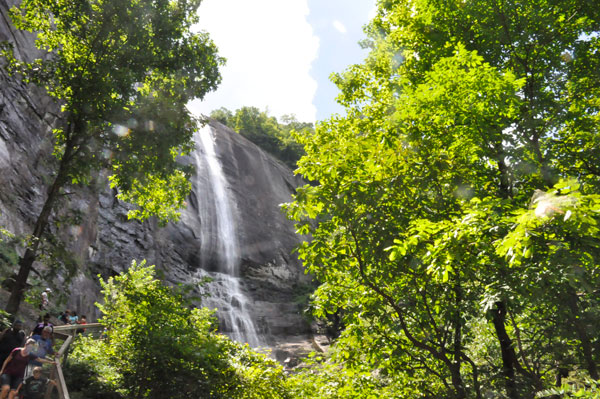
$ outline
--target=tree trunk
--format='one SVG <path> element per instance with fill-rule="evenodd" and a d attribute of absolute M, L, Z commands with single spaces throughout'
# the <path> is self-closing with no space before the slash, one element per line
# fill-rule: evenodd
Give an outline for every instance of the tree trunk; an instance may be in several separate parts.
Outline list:
<path fill-rule="evenodd" d="M 468 362 L 472 369 L 473 385 L 474 391 L 475 389 L 475 394 L 477 399 L 481 399 L 482 397 L 481 390 L 478 377 L 479 373 L 476 365 L 467 355 L 463 353 L 463 359 Z"/>
<path fill-rule="evenodd" d="M 19 266 L 19 270 L 15 280 L 12 284 L 11 291 L 5 310 L 10 314 L 15 316 L 18 311 L 19 307 L 22 300 L 28 277 L 33 263 L 36 257 L 38 244 L 34 243 L 31 247 L 26 249 L 25 254 L 20 259 L 18 264 Z"/>
<path fill-rule="evenodd" d="M 567 301 L 570 312 L 568 317 L 575 330 L 580 341 L 586 368 L 594 380 L 598 380 L 599 376 L 596 364 L 594 361 L 592 353 L 592 346 L 591 341 L 582 320 L 578 304 L 578 299 L 576 293 L 570 290 L 567 294 Z"/>
<path fill-rule="evenodd" d="M 503 366 L 503 371 L 506 387 L 508 397 L 512 399 L 518 399 L 519 396 L 516 385 L 515 372 L 515 365 L 517 361 L 512 342 L 505 328 L 506 310 L 506 304 L 502 301 L 496 302 L 496 309 L 492 310 L 492 319 L 500 346 Z"/>
<path fill-rule="evenodd" d="M 36 221 L 32 235 L 31 242 L 24 254 L 19 261 L 19 270 L 16 278 L 12 285 L 11 292 L 5 309 L 9 314 L 16 315 L 23 297 L 26 286 L 27 280 L 33 264 L 37 257 L 39 247 L 42 237 L 47 226 L 53 208 L 58 198 L 59 191 L 65 182 L 68 175 L 68 162 L 66 157 L 67 151 L 60 162 L 58 174 L 48 191 L 48 195 L 40 213 Z"/>
<path fill-rule="evenodd" d="M 465 399 L 467 396 L 460 370 L 461 364 L 460 362 L 458 363 L 454 363 L 449 367 L 451 375 L 452 385 L 456 392 L 456 399 Z"/>
<path fill-rule="evenodd" d="M 454 325 L 454 333 L 453 346 L 454 356 L 452 364 L 450 367 L 452 382 L 453 386 L 456 391 L 456 397 L 460 399 L 466 398 L 466 393 L 463 380 L 461 375 L 462 353 L 462 334 L 461 311 L 460 311 L 462 299 L 462 288 L 460 282 L 460 275 L 457 273 L 455 277 L 454 285 L 455 301 L 455 310 L 453 323 Z"/>

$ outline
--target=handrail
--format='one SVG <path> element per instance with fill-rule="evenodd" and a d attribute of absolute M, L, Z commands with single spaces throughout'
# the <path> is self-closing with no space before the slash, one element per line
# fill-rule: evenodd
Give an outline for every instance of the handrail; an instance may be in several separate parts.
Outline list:
<path fill-rule="evenodd" d="M 59 398 L 64 399 L 70 399 L 70 398 L 64 377 L 61 364 L 59 359 L 57 359 L 57 361 L 55 365 L 56 369 L 56 373 L 58 378 L 57 389 L 58 387 Z"/>
<path fill-rule="evenodd" d="M 51 379 L 56 379 L 59 399 L 70 399 L 61 364 L 66 356 L 69 347 L 74 339 L 74 334 L 83 329 L 90 330 L 100 330 L 105 328 L 101 323 L 90 323 L 88 324 L 61 325 L 53 327 L 53 332 L 58 335 L 65 337 L 65 340 L 58 352 L 57 352 L 54 366 L 51 371 Z M 51 397 L 52 385 L 49 385 L 44 397 L 46 399 L 50 399 Z"/>
<path fill-rule="evenodd" d="M 74 339 L 72 335 L 69 335 L 67 339 L 64 342 L 57 354 L 58 354 L 58 358 L 62 357 L 66 351 L 73 340 Z"/>
<path fill-rule="evenodd" d="M 71 324 L 57 325 L 53 326 L 53 330 L 56 331 L 65 331 L 89 328 L 103 328 L 103 325 L 100 323 L 88 323 L 86 324 Z"/>
<path fill-rule="evenodd" d="M 78 330 L 89 329 L 102 329 L 105 327 L 99 323 L 90 323 L 88 324 L 72 324 L 58 325 L 53 327 L 53 333 L 59 333 L 63 335 L 70 335 L 69 332 L 74 332 Z"/>

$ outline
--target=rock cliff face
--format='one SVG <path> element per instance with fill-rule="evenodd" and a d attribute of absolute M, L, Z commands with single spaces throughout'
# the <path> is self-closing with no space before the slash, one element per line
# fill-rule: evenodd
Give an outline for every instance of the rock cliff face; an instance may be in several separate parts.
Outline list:
<path fill-rule="evenodd" d="M 280 211 L 279 204 L 290 200 L 291 194 L 301 181 L 285 166 L 233 131 L 216 122 L 210 122 L 214 142 L 216 156 L 221 166 L 226 182 L 226 191 L 233 210 L 234 237 L 224 237 L 230 241 L 236 241 L 238 246 L 237 265 L 242 290 L 249 300 L 248 311 L 265 343 L 281 340 L 282 336 L 309 333 L 309 328 L 301 316 L 299 304 L 295 303 L 295 297 L 300 287 L 308 282 L 299 261 L 291 252 L 300 242 L 292 224 Z M 180 221 L 160 229 L 152 221 L 141 223 L 126 220 L 127 207 L 115 200 L 114 193 L 107 189 L 100 194 L 99 201 L 90 203 L 87 212 L 91 226 L 81 225 L 82 239 L 89 243 L 88 254 L 89 269 L 107 276 L 121 271 L 128 266 L 132 259 L 145 259 L 163 270 L 167 281 L 172 284 L 187 283 L 199 280 L 209 272 L 218 272 L 222 248 L 218 247 L 219 223 L 212 184 L 203 165 L 195 165 L 199 175 L 193 179 L 193 189 Z M 84 308 L 88 302 L 81 293 L 90 291 L 88 278 L 81 277 L 78 283 L 79 301 L 75 307 Z M 202 160 L 205 155 L 198 149 L 199 153 L 189 157 L 186 162 L 195 162 L 195 156 Z"/>
<path fill-rule="evenodd" d="M 128 207 L 116 199 L 115 194 L 108 186 L 105 176 L 98 176 L 93 184 L 66 197 L 61 209 L 76 209 L 82 216 L 80 223 L 50 232 L 65 242 L 82 269 L 69 288 L 67 305 L 93 320 L 97 315 L 93 304 L 99 297 L 98 273 L 105 278 L 125 270 L 133 261 L 145 259 L 164 273 L 164 279 L 168 284 L 195 283 L 203 277 L 219 271 L 221 255 L 219 240 L 235 241 L 237 248 L 234 275 L 239 292 L 246 304 L 245 309 L 254 324 L 263 344 L 274 345 L 309 333 L 309 325 L 302 319 L 300 305 L 294 302 L 299 288 L 309 282 L 292 250 L 300 241 L 291 222 L 286 219 L 279 209 L 279 203 L 290 201 L 290 196 L 301 182 L 288 168 L 236 133 L 213 120 L 210 125 L 215 155 L 224 178 L 224 187 L 230 206 L 234 229 L 229 237 L 214 238 L 222 233 L 215 207 L 214 188 L 203 160 L 206 155 L 202 149 L 181 161 L 197 164 L 198 174 L 193 181 L 193 191 L 180 221 L 160 229 L 153 219 L 145 222 L 128 221 L 126 217 Z M 53 176 L 51 129 L 58 123 L 58 106 L 35 87 L 27 86 L 6 74 L 0 63 L 0 226 L 19 234 L 28 234 L 42 205 L 47 187 Z M 31 37 L 12 30 L 6 9 L 17 0 L 0 3 L 0 41 L 11 41 L 21 56 L 28 57 L 36 54 Z M 240 298 L 232 298 L 226 306 L 239 307 Z M 38 263 L 36 267 L 46 267 Z"/>

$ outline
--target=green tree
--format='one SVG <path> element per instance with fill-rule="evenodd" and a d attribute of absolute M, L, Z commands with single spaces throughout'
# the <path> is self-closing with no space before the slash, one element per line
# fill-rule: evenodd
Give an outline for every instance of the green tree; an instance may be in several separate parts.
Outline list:
<path fill-rule="evenodd" d="M 231 125 L 233 118 L 233 113 L 229 110 L 223 107 L 220 108 L 215 110 L 214 110 L 210 113 L 210 117 L 214 119 L 227 126 L 231 127 Z"/>
<path fill-rule="evenodd" d="M 8 70 L 25 81 L 42 87 L 61 105 L 62 117 L 53 131 L 56 168 L 43 206 L 35 222 L 31 240 L 19 262 L 19 271 L 6 308 L 12 314 L 18 310 L 29 274 L 59 199 L 66 188 L 88 185 L 93 172 L 102 169 L 109 170 L 111 185 L 119 190 L 119 198 L 139 206 L 129 216 L 141 218 L 156 214 L 161 221 L 176 217 L 190 188 L 187 178 L 191 172 L 175 161 L 177 157 L 192 150 L 192 133 L 197 124 L 185 107 L 190 99 L 203 96 L 215 88 L 220 79 L 218 67 L 223 60 L 216 55 L 216 48 L 205 33 L 191 33 L 191 27 L 198 20 L 197 9 L 201 0 L 168 1 L 68 0 L 23 0 L 18 8 L 13 6 L 10 15 L 16 28 L 37 33 L 36 46 L 49 54 L 31 61 L 15 59 L 7 44 L 2 54 L 8 59 Z"/>
<path fill-rule="evenodd" d="M 277 118 L 268 116 L 267 112 L 261 112 L 257 107 L 243 107 L 233 112 L 223 108 L 212 111 L 210 117 L 226 125 L 283 162 L 291 168 L 295 170 L 298 159 L 304 154 L 302 146 L 295 140 L 292 132 L 304 135 L 312 134 L 314 130 L 312 123 L 304 122 L 300 122 L 292 115 L 284 115 L 280 123 Z"/>
<path fill-rule="evenodd" d="M 69 367 L 74 379 L 70 382 L 80 391 L 85 392 L 99 388 L 118 392 L 127 398 L 242 398 L 247 399 L 270 398 L 283 399 L 288 397 L 281 367 L 274 362 L 216 332 L 216 319 L 213 311 L 189 305 L 183 294 L 186 290 L 177 290 L 167 287 L 155 277 L 154 267 L 134 262 L 125 273 L 102 282 L 103 303 L 98 306 L 103 315 L 99 321 L 106 327 L 102 340 L 84 337 L 77 343 L 70 357 L 70 362 L 76 362 Z M 76 378 L 82 371 L 86 373 L 87 378 Z"/>
<path fill-rule="evenodd" d="M 348 352 L 344 363 L 367 360 L 373 368 L 401 375 L 431 396 L 482 397 L 486 391 L 504 390 L 508 398 L 527 396 L 555 382 L 564 370 L 587 369 L 591 377 L 598 378 L 594 321 L 598 313 L 597 292 L 585 288 L 598 282 L 597 196 L 600 175 L 596 169 L 599 71 L 597 67 L 600 23 L 599 9 L 588 2 L 550 1 L 413 1 L 395 0 L 379 2 L 377 15 L 367 27 L 369 55 L 365 62 L 333 77 L 341 91 L 338 99 L 348 114 L 318 124 L 315 135 L 298 137 L 308 154 L 299 161 L 299 173 L 319 184 L 298 189 L 294 202 L 285 207 L 301 232 L 314 238 L 299 249 L 308 269 L 322 282 L 314 297 L 316 313 L 321 316 L 344 308 L 344 330 L 338 343 Z M 537 195 L 559 197 L 555 213 L 537 216 Z M 483 346 L 476 341 L 484 336 L 495 338 Z M 578 189 L 566 181 L 572 176 L 579 180 Z"/>
<path fill-rule="evenodd" d="M 103 315 L 100 321 L 106 328 L 106 338 L 102 345 L 106 362 L 118 372 L 123 387 L 130 398 L 187 398 L 192 397 L 207 398 L 230 397 L 239 384 L 235 370 L 229 363 L 228 359 L 234 347 L 228 339 L 215 333 L 215 323 L 209 316 L 209 309 L 189 309 L 184 307 L 183 299 L 175 294 L 154 277 L 153 267 L 145 267 L 144 261 L 138 265 L 134 262 L 126 273 L 101 283 L 105 302 L 98 306 Z"/>

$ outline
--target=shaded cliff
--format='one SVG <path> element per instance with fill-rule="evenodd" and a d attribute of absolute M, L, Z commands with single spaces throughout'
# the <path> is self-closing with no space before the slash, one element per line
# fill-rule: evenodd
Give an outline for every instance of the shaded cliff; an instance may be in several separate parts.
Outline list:
<path fill-rule="evenodd" d="M 267 343 L 274 336 L 283 336 L 309 332 L 308 327 L 301 316 L 300 304 L 294 302 L 298 291 L 308 281 L 293 250 L 300 242 L 292 223 L 280 212 L 279 204 L 290 200 L 295 187 L 301 182 L 288 168 L 236 133 L 215 121 L 210 121 L 215 139 L 215 150 L 228 184 L 227 188 L 234 210 L 235 238 L 239 245 L 240 275 L 243 290 L 251 301 L 250 311 L 260 333 L 266 337 Z M 97 271 L 106 276 L 120 272 L 133 259 L 146 259 L 164 271 L 164 279 L 171 284 L 192 283 L 204 276 L 198 269 L 213 271 L 217 269 L 219 249 L 211 247 L 212 240 L 202 236 L 208 229 L 208 234 L 218 234 L 213 194 L 209 179 L 203 176 L 192 179 L 193 189 L 180 221 L 160 229 L 152 220 L 142 223 L 126 220 L 127 205 L 117 202 L 111 189 L 101 192 L 97 205 L 90 207 L 89 215 L 94 215 L 96 228 L 81 226 L 82 233 L 91 230 L 88 252 L 89 270 Z M 79 282 L 81 290 L 90 282 L 82 276 Z M 191 156 L 183 162 L 194 162 Z M 196 166 L 200 174 L 203 168 Z M 86 305 L 74 303 L 80 308 Z"/>
<path fill-rule="evenodd" d="M 298 260 L 291 252 L 301 239 L 294 234 L 294 227 L 280 211 L 279 204 L 290 200 L 290 196 L 301 181 L 285 166 L 241 136 L 215 121 L 210 121 L 215 137 L 215 150 L 227 181 L 228 192 L 235 209 L 236 240 L 239 244 L 241 289 L 249 299 L 251 317 L 267 343 L 280 342 L 287 336 L 309 333 L 309 329 L 301 314 L 299 304 L 294 302 L 298 288 L 308 281 Z M 54 220 L 70 211 L 76 211 L 80 218 L 59 228 L 53 227 L 49 233 L 63 241 L 79 267 L 77 276 L 64 291 L 69 293 L 66 305 L 93 319 L 97 316 L 94 303 L 99 297 L 98 274 L 106 278 L 126 269 L 133 260 L 145 259 L 162 271 L 164 280 L 170 284 L 195 284 L 202 275 L 199 269 L 214 270 L 215 258 L 198 231 L 214 223 L 207 195 L 210 191 L 208 179 L 194 178 L 193 191 L 180 221 L 160 229 L 154 220 L 140 222 L 127 220 L 128 205 L 117 200 L 115 194 L 108 186 L 106 176 L 98 175 L 91 185 L 67 192 L 59 209 L 53 215 Z M 60 123 L 58 106 L 39 90 L 7 75 L 0 65 L 0 226 L 20 235 L 29 235 L 54 172 L 51 129 Z M 9 23 L 7 8 L 18 1 L 0 3 L 0 41 L 10 41 L 21 56 L 27 58 L 36 54 L 32 37 L 13 30 Z M 41 271 L 48 266 L 36 261 L 35 267 Z M 192 156 L 181 162 L 195 162 Z M 9 277 L 11 270 L 5 270 L 4 278 Z"/>

